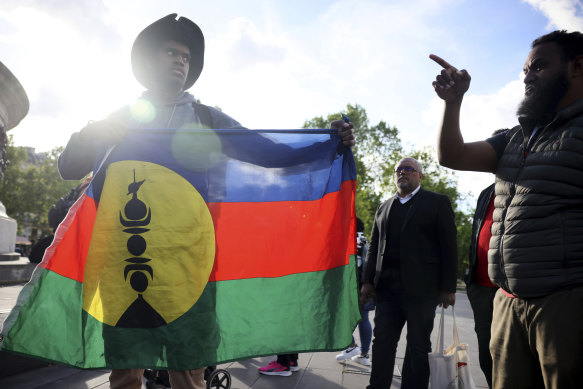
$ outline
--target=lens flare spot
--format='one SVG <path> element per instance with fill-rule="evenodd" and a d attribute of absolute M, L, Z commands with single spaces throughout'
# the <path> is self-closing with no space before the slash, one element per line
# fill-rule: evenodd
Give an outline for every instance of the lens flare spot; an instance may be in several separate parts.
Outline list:
<path fill-rule="evenodd" d="M 192 131 L 192 126 L 187 126 L 174 133 L 172 140 L 172 151 L 175 158 L 182 166 L 192 171 L 200 171 L 205 170 L 217 163 L 222 156 L 222 145 L 220 139 L 214 131 L 210 130 L 206 130 Z"/>
<path fill-rule="evenodd" d="M 154 120 L 156 116 L 156 110 L 153 104 L 146 100 L 142 99 L 138 99 L 131 107 L 130 109 L 132 117 L 137 121 L 141 123 L 148 123 Z"/>

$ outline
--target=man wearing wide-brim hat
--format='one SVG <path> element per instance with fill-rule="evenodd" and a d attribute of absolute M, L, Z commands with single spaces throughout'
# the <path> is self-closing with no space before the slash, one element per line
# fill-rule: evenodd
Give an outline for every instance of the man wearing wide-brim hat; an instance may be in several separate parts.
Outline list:
<path fill-rule="evenodd" d="M 240 123 L 217 109 L 197 103 L 193 95 L 185 91 L 196 82 L 202 71 L 204 60 L 204 36 L 197 25 L 185 17 L 176 18 L 177 14 L 171 14 L 147 26 L 137 37 L 132 48 L 131 56 L 132 68 L 135 77 L 146 89 L 137 105 L 129 113 L 127 107 L 121 109 L 104 120 L 91 122 L 78 133 L 73 134 L 65 150 L 59 160 L 59 170 L 64 179 L 80 179 L 92 170 L 94 162 L 107 147 L 95 147 L 96 142 L 106 146 L 118 143 L 128 127 L 171 128 L 244 128 Z M 337 129 L 344 145 L 352 147 L 355 143 L 352 124 L 339 120 L 331 122 L 331 127 Z"/>
<path fill-rule="evenodd" d="M 202 71 L 204 60 L 204 36 L 196 24 L 184 17 L 177 18 L 177 14 L 170 14 L 149 25 L 136 38 L 131 53 L 132 68 L 135 78 L 148 90 L 141 95 L 140 103 L 131 108 L 126 107 L 115 112 L 107 119 L 90 123 L 79 132 L 72 135 L 65 149 L 59 158 L 58 168 L 63 178 L 73 180 L 81 179 L 93 170 L 94 161 L 103 159 L 107 149 L 121 140 L 128 128 L 170 129 L 175 128 L 204 128 L 223 129 L 244 128 L 236 120 L 216 109 L 197 103 L 193 95 L 185 91 L 196 82 Z M 172 388 L 205 388 L 204 375 L 204 367 L 191 370 L 169 371 Z M 141 388 L 142 369 L 113 370 L 110 379 L 110 388 Z M 332 128 L 337 128 L 344 145 L 351 146 L 355 144 L 352 124 L 339 120 L 331 123 Z M 270 141 L 257 134 L 258 142 Z M 124 353 L 118 347 L 111 352 Z M 146 327 L 138 324 L 134 327 Z"/>

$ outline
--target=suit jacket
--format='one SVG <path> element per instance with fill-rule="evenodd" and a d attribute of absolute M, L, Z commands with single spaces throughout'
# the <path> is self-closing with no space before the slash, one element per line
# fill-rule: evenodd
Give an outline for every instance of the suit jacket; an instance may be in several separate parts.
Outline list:
<path fill-rule="evenodd" d="M 441 292 L 455 292 L 457 283 L 457 234 L 452 207 L 447 196 L 421 189 L 410 201 L 412 202 L 401 229 L 400 242 L 400 263 L 402 283 L 405 292 L 414 295 L 435 295 Z M 389 213 L 394 201 L 400 201 L 393 197 L 381 205 L 376 212 L 366 264 L 364 269 L 363 280 L 371 283 L 377 288 L 380 279 L 386 245 Z"/>

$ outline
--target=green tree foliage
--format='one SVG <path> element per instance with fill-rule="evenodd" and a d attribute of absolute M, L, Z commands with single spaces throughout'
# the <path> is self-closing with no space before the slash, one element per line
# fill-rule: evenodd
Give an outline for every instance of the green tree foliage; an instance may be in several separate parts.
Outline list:
<path fill-rule="evenodd" d="M 413 157 L 422 163 L 424 172 L 422 185 L 425 189 L 447 195 L 450 199 L 454 212 L 458 235 L 458 277 L 462 277 L 468 266 L 468 254 L 470 241 L 472 216 L 461 211 L 459 205 L 466 197 L 457 190 L 457 178 L 453 172 L 439 165 L 431 148 L 415 149 L 411 150 L 405 149 L 399 137 L 399 132 L 397 128 L 382 121 L 375 125 L 370 124 L 365 109 L 361 106 L 348 104 L 345 111 L 330 114 L 325 117 L 321 116 L 308 120 L 303 124 L 303 128 L 328 128 L 331 121 L 338 120 L 342 112 L 349 117 L 354 125 L 357 144 L 353 149 L 357 170 L 356 214 L 364 222 L 367 235 L 371 231 L 375 212 L 379 205 L 395 193 L 396 189 L 393 172 L 397 163 L 404 157 Z"/>
<path fill-rule="evenodd" d="M 329 122 L 340 119 L 342 112 L 349 117 L 354 126 L 357 143 L 353 150 L 357 171 L 357 177 L 356 212 L 358 216 L 365 224 L 365 232 L 369 232 L 372 228 L 375 211 L 381 203 L 386 188 L 391 185 L 391 177 L 390 170 L 398 161 L 403 151 L 397 128 L 388 125 L 382 121 L 374 126 L 370 125 L 365 109 L 358 105 L 348 104 L 345 111 L 330 114 L 325 117 L 319 116 L 305 122 L 302 128 L 329 128 Z"/>
<path fill-rule="evenodd" d="M 77 185 L 78 181 L 65 181 L 60 177 L 57 167 L 57 160 L 62 148 L 57 148 L 47 153 L 46 158 L 30 163 L 27 152 L 24 148 L 14 147 L 12 138 L 9 138 L 7 149 L 7 157 L 9 163 L 0 182 L 0 199 L 6 207 L 7 214 L 18 222 L 18 233 L 22 234 L 22 229 L 26 224 L 32 228 L 30 239 L 36 239 L 50 233 L 50 228 L 48 224 L 48 210 L 59 198 L 68 194 L 71 189 Z"/>

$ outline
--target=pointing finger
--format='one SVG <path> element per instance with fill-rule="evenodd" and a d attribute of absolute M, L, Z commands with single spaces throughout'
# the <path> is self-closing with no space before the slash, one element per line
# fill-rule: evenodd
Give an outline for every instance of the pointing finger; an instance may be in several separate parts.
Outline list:
<path fill-rule="evenodd" d="M 457 70 L 456 68 L 440 57 L 436 55 L 432 54 L 430 54 L 429 57 L 431 59 L 437 63 L 445 69 L 447 69 L 452 68 Z"/>

